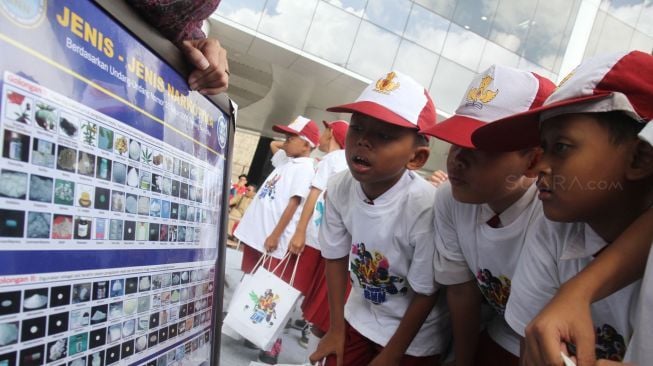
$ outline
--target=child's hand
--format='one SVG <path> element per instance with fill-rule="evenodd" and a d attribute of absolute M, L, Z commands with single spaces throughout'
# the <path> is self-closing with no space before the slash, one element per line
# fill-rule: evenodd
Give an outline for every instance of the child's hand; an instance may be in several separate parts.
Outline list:
<path fill-rule="evenodd" d="M 305 233 L 299 232 L 295 232 L 295 233 L 290 240 L 288 249 L 290 253 L 297 255 L 298 255 L 303 252 L 305 244 L 306 237 Z"/>
<path fill-rule="evenodd" d="M 326 357 L 334 354 L 336 358 L 336 366 L 343 366 L 343 361 L 345 338 L 344 330 L 342 331 L 335 331 L 329 330 L 321 340 L 318 345 L 316 351 L 310 355 L 309 359 L 312 365 L 313 364 L 320 361 Z"/>
<path fill-rule="evenodd" d="M 527 365 L 562 365 L 562 360 L 559 353 L 566 350 L 565 341 L 576 345 L 576 357 L 577 366 L 595 366 L 595 334 L 591 318 L 589 302 L 578 298 L 567 292 L 560 291 L 527 327 L 525 332 L 524 349 L 522 356 Z"/>
<path fill-rule="evenodd" d="M 628 363 L 623 363 L 615 361 L 605 360 L 598 360 L 596 364 L 596 366 L 634 366 L 634 364 Z"/>
<path fill-rule="evenodd" d="M 266 238 L 264 244 L 264 249 L 268 252 L 273 252 L 278 248 L 279 238 L 279 237 L 274 234 L 272 234 Z"/>

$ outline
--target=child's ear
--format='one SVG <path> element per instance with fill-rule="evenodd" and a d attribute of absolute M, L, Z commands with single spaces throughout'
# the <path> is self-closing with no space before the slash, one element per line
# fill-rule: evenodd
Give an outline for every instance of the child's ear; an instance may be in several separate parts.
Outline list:
<path fill-rule="evenodd" d="M 411 158 L 405 167 L 409 170 L 419 170 L 424 166 L 430 155 L 430 148 L 427 146 L 419 146 L 415 148 L 415 149 Z"/>
<path fill-rule="evenodd" d="M 637 140 L 634 150 L 631 163 L 626 173 L 629 180 L 636 180 L 646 178 L 653 175 L 653 146 L 646 142 L 641 140 Z"/>
<path fill-rule="evenodd" d="M 528 150 L 528 151 L 524 152 L 529 160 L 529 164 L 524 173 L 527 178 L 537 178 L 539 173 L 539 169 L 537 169 L 537 166 L 542 157 L 544 151 L 538 147 L 534 148 Z"/>

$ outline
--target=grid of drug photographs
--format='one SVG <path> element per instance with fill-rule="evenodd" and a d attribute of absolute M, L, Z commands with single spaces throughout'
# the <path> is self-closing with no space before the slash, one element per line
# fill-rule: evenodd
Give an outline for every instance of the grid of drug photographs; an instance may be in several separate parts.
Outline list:
<path fill-rule="evenodd" d="M 202 161 L 176 152 L 169 152 L 126 127 L 106 121 L 94 120 L 76 111 L 11 87 L 5 87 L 3 94 L 3 105 L 1 137 L 0 180 L 0 239 L 27 239 L 37 241 L 95 240 L 117 242 L 162 242 L 186 245 L 198 244 L 206 225 L 216 225 L 216 197 L 205 189 L 206 167 Z"/>
<path fill-rule="evenodd" d="M 156 365 L 167 365 L 190 355 L 205 343 L 204 332 L 211 323 L 211 313 L 214 288 L 214 267 L 206 267 L 132 273 L 114 276 L 48 282 L 41 285 L 25 286 L 15 290 L 0 290 L 0 365 L 12 366 L 59 365 L 99 366 L 132 363 L 147 359 L 147 364 L 153 362 L 147 357 L 158 354 L 162 350 L 172 347 L 173 353 L 165 352 L 165 362 Z M 157 356 L 156 362 L 163 362 L 162 358 Z"/>

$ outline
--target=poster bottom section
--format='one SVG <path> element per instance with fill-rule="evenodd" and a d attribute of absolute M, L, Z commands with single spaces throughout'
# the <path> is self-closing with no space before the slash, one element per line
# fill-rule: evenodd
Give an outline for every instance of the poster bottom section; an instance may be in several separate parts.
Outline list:
<path fill-rule="evenodd" d="M 70 366 L 147 365 L 155 366 L 208 364 L 211 356 L 211 330 L 215 269 L 214 262 L 189 262 L 166 265 L 116 268 L 101 270 L 51 273 L 22 276 L 20 283 L 0 285 L 0 366 L 66 365 Z M 4 282 L 9 283 L 12 277 L 5 277 Z"/>

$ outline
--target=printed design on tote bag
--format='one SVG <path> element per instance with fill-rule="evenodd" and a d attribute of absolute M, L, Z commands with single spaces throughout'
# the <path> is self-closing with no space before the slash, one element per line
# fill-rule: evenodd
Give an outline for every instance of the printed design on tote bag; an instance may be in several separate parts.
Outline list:
<path fill-rule="evenodd" d="M 276 195 L 276 185 L 281 178 L 280 174 L 276 174 L 276 175 L 264 183 L 264 186 L 260 189 L 259 194 L 259 199 L 263 199 L 269 196 L 270 200 L 274 200 Z"/>
<path fill-rule="evenodd" d="M 505 311 L 510 292 L 511 284 L 511 280 L 507 277 L 501 274 L 499 277 L 495 277 L 489 269 L 479 269 L 476 276 L 480 290 L 489 303 L 499 314 L 503 315 Z"/>
<path fill-rule="evenodd" d="M 355 275 L 358 280 L 360 287 L 364 289 L 364 297 L 368 300 L 375 304 L 381 304 L 387 301 L 386 294 L 395 295 L 399 294 L 405 295 L 409 289 L 404 285 L 405 280 L 400 277 L 391 275 L 389 271 L 390 264 L 388 260 L 382 253 L 375 251 L 367 251 L 364 243 L 352 244 L 351 254 L 352 260 L 350 264 L 351 270 Z"/>
<path fill-rule="evenodd" d="M 250 319 L 253 324 L 265 324 L 270 327 L 274 325 L 273 319 L 277 319 L 276 308 L 280 296 L 273 293 L 272 289 L 266 289 L 263 295 L 259 296 L 253 290 L 249 294 L 253 303 L 252 312 Z M 249 310 L 250 306 L 245 304 L 245 310 Z"/>
<path fill-rule="evenodd" d="M 619 334 L 617 330 L 608 324 L 606 324 L 596 328 L 596 355 L 597 359 L 606 359 L 614 361 L 622 361 L 625 355 L 626 349 L 626 344 L 623 336 Z"/>

